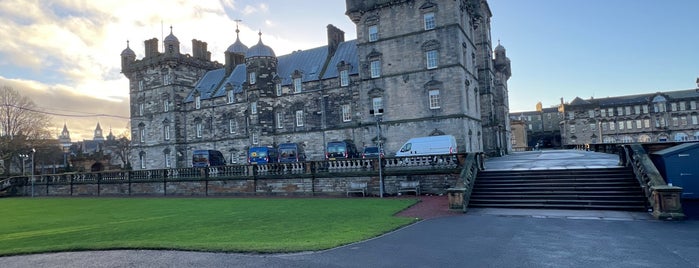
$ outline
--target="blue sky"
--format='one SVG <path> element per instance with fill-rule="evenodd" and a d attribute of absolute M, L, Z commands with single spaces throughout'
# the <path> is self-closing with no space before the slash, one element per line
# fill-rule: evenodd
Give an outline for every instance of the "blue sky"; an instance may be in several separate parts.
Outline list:
<path fill-rule="evenodd" d="M 345 14 L 345 1 L 300 1 L 202 0 L 198 1 L 138 0 L 88 1 L 54 0 L 43 1 L 1 0 L 0 8 L 0 86 L 11 86 L 30 97 L 46 111 L 54 114 L 55 132 L 57 136 L 64 122 L 68 124 L 73 140 L 90 139 L 97 121 L 106 131 L 111 127 L 116 135 L 127 132 L 128 118 L 128 82 L 120 73 L 119 55 L 126 46 L 126 39 L 139 58 L 143 57 L 143 40 L 169 34 L 169 25 L 182 44 L 182 52 L 191 54 L 191 39 L 206 41 L 214 59 L 223 63 L 223 52 L 235 39 L 235 19 L 240 19 L 241 41 L 250 47 L 258 41 L 258 31 L 262 31 L 262 41 L 273 48 L 278 56 L 287 54 L 294 50 L 315 48 L 326 44 L 326 25 L 332 24 L 346 32 L 346 41 L 356 38 L 355 27 Z M 696 14 L 699 10 L 699 1 L 687 0 L 655 1 L 643 0 L 490 0 L 492 36 L 495 45 L 500 40 L 512 62 L 512 76 L 509 81 L 510 107 L 511 112 L 533 110 L 539 100 L 547 107 L 576 98 L 603 97 L 695 88 L 699 70 L 699 56 Z"/>

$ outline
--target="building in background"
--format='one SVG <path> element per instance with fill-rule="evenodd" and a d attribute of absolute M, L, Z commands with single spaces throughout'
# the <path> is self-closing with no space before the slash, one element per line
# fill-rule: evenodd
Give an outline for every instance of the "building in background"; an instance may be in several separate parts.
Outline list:
<path fill-rule="evenodd" d="M 179 39 L 171 32 L 163 41 L 164 51 L 160 52 L 157 38 L 145 41 L 145 57 L 138 60 L 128 44 L 121 54 L 122 73 L 129 79 L 132 139 L 131 161 L 136 169 L 187 167 L 191 165 L 191 151 L 198 149 L 210 149 L 222 151 L 230 164 L 244 162 L 245 153 L 250 146 L 275 145 L 286 142 L 297 142 L 304 146 L 309 159 L 322 159 L 326 142 L 349 139 L 360 147 L 382 144 L 389 156 L 411 137 L 449 134 L 456 137 L 460 152 L 483 151 L 492 155 L 501 155 L 511 150 L 507 81 L 511 75 L 510 64 L 505 48 L 499 44 L 493 51 L 490 36 L 490 8 L 485 0 L 437 1 L 359 1 L 347 0 L 347 14 L 356 25 L 357 39 L 346 41 L 343 31 L 331 25 L 327 26 L 328 45 L 277 56 L 272 48 L 264 44 L 261 32 L 257 44 L 249 47 L 236 38 L 224 53 L 225 63 L 212 62 L 205 42 L 192 39 L 192 55 L 181 53 Z"/>
<path fill-rule="evenodd" d="M 603 143 L 622 143 L 680 141 L 694 141 L 699 140 L 699 89 L 688 89 L 690 90 L 669 91 L 647 94 L 631 95 L 596 99 L 592 98 L 585 100 L 577 97 L 568 104 L 564 104 L 565 118 L 561 123 L 563 143 L 567 148 L 579 145 Z"/>
<path fill-rule="evenodd" d="M 531 111 L 519 112 L 510 114 L 511 119 L 524 121 L 526 125 L 527 135 L 526 146 L 533 148 L 539 143 L 539 148 L 561 148 L 561 139 L 560 124 L 563 119 L 563 114 L 560 110 L 560 105 L 557 107 L 543 108 L 540 101 L 536 106 L 536 111 Z"/>

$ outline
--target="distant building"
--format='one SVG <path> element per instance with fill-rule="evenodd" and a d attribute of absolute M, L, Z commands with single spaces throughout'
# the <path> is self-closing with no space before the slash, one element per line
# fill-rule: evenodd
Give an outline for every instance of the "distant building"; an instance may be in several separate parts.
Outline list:
<path fill-rule="evenodd" d="M 526 146 L 533 148 L 538 143 L 540 144 L 540 148 L 561 148 L 561 139 L 560 124 L 563 119 L 563 113 L 559 112 L 559 107 L 542 108 L 542 103 L 538 102 L 536 111 L 530 111 L 511 113 L 510 116 L 511 120 L 522 120 L 526 126 L 527 134 Z"/>
<path fill-rule="evenodd" d="M 699 91 L 695 89 L 660 92 L 648 94 L 631 95 L 596 99 L 592 98 L 585 100 L 577 97 L 568 104 L 564 104 L 565 118 L 561 123 L 563 144 L 567 146 L 602 143 L 619 143 L 681 141 L 692 141 L 699 140 L 699 110 L 697 106 L 699 102 Z"/>
<path fill-rule="evenodd" d="M 328 45 L 279 56 L 265 44 L 261 33 L 257 44 L 250 48 L 239 41 L 237 29 L 235 40 L 224 53 L 225 63 L 212 62 L 205 42 L 192 40 L 192 55 L 181 53 L 179 39 L 171 32 L 163 41 L 165 51 L 159 52 L 158 39 L 145 40 L 145 56 L 138 60 L 128 44 L 121 54 L 121 71 L 129 80 L 132 138 L 131 161 L 137 169 L 190 167 L 192 149 L 212 149 L 222 151 L 229 163 L 245 162 L 247 147 L 258 145 L 275 145 L 285 142 L 302 143 L 310 159 L 323 159 L 326 142 L 351 138 L 360 147 L 382 144 L 389 155 L 411 137 L 450 134 L 456 137 L 460 152 L 483 151 L 494 156 L 511 151 L 507 80 L 511 76 L 510 63 L 504 47 L 499 45 L 493 50 L 490 35 L 490 19 L 492 15 L 487 2 L 482 0 L 447 1 L 422 1 L 394 0 L 364 1 L 348 0 L 346 13 L 357 26 L 357 39 L 346 41 L 343 31 L 331 25 L 327 26 Z M 377 120 L 381 130 L 378 137 Z"/>
<path fill-rule="evenodd" d="M 511 131 L 511 146 L 514 151 L 525 151 L 531 148 L 528 145 L 528 132 L 527 125 L 526 121 L 514 119 L 510 119 Z"/>

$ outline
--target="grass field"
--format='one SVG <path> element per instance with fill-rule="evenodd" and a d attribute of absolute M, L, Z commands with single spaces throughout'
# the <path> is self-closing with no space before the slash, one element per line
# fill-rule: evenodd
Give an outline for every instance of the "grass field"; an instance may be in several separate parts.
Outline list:
<path fill-rule="evenodd" d="M 0 198 L 0 256 L 44 252 L 113 249 L 169 249 L 238 252 L 289 252 L 326 249 L 371 238 L 411 223 L 416 219 L 392 216 L 397 212 L 415 203 L 415 200 L 395 199 L 292 198 L 83 198 Z"/>

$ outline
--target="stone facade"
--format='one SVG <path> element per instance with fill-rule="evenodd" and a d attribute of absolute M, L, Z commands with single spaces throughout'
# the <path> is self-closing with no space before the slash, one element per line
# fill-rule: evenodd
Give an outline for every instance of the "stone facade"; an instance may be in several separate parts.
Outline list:
<path fill-rule="evenodd" d="M 526 140 L 520 141 L 530 147 L 535 147 L 537 142 L 540 142 L 540 147 L 547 148 L 561 148 L 561 135 L 560 124 L 564 118 L 563 113 L 559 111 L 559 107 L 542 108 L 541 103 L 537 103 L 537 111 L 531 111 L 512 113 L 510 115 L 510 120 L 520 120 L 524 122 L 526 126 L 527 136 Z"/>
<path fill-rule="evenodd" d="M 680 141 L 694 141 L 699 140 L 699 89 L 690 89 L 689 90 L 673 91 L 585 100 L 576 97 L 570 104 L 564 105 L 565 117 L 561 124 L 563 144 L 569 146 L 604 143 L 622 143 Z"/>
<path fill-rule="evenodd" d="M 146 56 L 138 61 L 128 46 L 122 53 L 122 72 L 130 79 L 132 140 L 131 160 L 135 169 L 148 169 L 191 166 L 191 151 L 197 149 L 212 149 L 222 151 L 228 163 L 244 163 L 249 146 L 276 145 L 285 142 L 302 143 L 310 160 L 324 159 L 325 144 L 329 141 L 351 139 L 360 148 L 381 143 L 389 156 L 411 137 L 446 134 L 456 136 L 459 152 L 483 151 L 490 154 L 507 153 L 511 149 L 508 118 L 507 81 L 510 76 L 510 63 L 502 46 L 498 46 L 493 53 L 490 37 L 490 8 L 485 0 L 441 1 L 347 1 L 347 14 L 356 25 L 357 40 L 344 41 L 344 32 L 328 24 L 328 45 L 280 56 L 262 42 L 262 33 L 258 44 L 248 48 L 238 40 L 225 51 L 226 61 L 224 65 L 211 61 L 204 42 L 193 40 L 193 56 L 180 53 L 178 40 L 172 33 L 164 40 L 166 52 L 158 52 L 157 38 L 145 41 Z"/>

